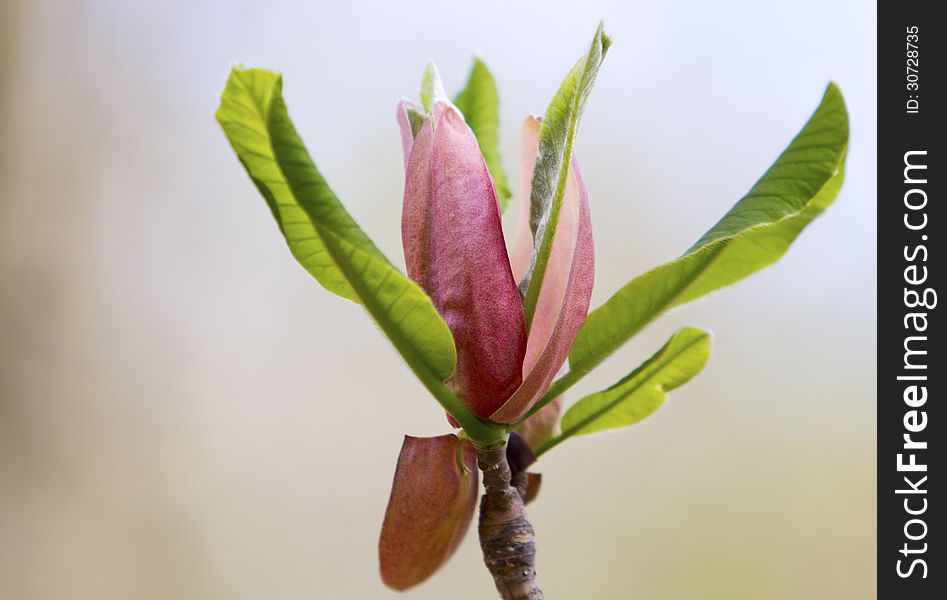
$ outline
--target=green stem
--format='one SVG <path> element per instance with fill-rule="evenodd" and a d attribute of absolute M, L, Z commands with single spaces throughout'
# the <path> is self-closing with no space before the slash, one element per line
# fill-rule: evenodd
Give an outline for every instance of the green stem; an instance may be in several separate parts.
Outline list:
<path fill-rule="evenodd" d="M 490 445 L 504 440 L 507 433 L 505 426 L 496 424 L 480 419 L 469 410 L 461 399 L 440 382 L 419 375 L 419 379 L 454 420 L 461 426 L 468 437 L 478 445 Z"/>

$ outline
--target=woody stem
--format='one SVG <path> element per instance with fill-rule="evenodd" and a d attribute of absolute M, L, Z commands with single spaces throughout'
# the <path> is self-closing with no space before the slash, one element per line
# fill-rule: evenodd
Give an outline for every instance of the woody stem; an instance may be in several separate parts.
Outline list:
<path fill-rule="evenodd" d="M 523 498 L 525 487 L 525 472 L 518 473 L 516 479 L 512 476 L 506 453 L 506 443 L 477 449 L 479 467 L 482 472 L 485 491 L 481 500 L 479 531 L 480 542 L 485 564 L 493 577 L 497 589 L 504 600 L 543 600 L 543 595 L 536 582 L 534 530 L 526 517 Z"/>

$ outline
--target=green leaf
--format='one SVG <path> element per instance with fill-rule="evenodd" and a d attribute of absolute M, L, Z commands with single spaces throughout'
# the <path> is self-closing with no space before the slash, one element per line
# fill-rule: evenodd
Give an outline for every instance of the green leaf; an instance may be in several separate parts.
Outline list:
<path fill-rule="evenodd" d="M 230 73 L 216 117 L 249 175 L 267 202 L 294 256 L 327 290 L 363 305 L 428 389 L 472 436 L 495 437 L 486 425 L 473 417 L 460 400 L 441 383 L 454 372 L 456 353 L 450 332 L 426 294 L 388 261 L 349 215 L 316 168 L 290 120 L 282 95 L 281 74 L 263 70 L 235 68 Z"/>
<path fill-rule="evenodd" d="M 537 456 L 572 436 L 585 434 L 627 426 L 638 422 L 655 412 L 663 403 L 668 392 L 686 383 L 703 369 L 709 357 L 710 343 L 710 334 L 697 328 L 685 327 L 676 332 L 661 349 L 634 371 L 606 390 L 584 397 L 566 412 L 561 423 L 562 433 L 544 444 L 536 452 Z"/>
<path fill-rule="evenodd" d="M 499 97 L 494 77 L 480 58 L 475 58 L 465 87 L 454 99 L 454 103 L 461 112 L 477 138 L 479 146 L 494 182 L 500 206 L 501 214 L 506 208 L 511 194 L 500 156 L 499 149 Z"/>
<path fill-rule="evenodd" d="M 427 63 L 423 73 L 419 93 L 422 105 L 426 113 L 431 113 L 435 102 L 441 100 L 447 99 L 439 73 L 432 60 Z"/>
<path fill-rule="evenodd" d="M 547 396 L 559 395 L 662 312 L 733 283 L 778 260 L 805 227 L 834 201 L 842 183 L 848 136 L 848 120 L 844 101 L 837 86 L 830 83 L 819 106 L 802 130 L 751 190 L 727 214 L 681 257 L 645 273 L 624 286 L 603 305 L 591 313 L 577 337 L 569 356 L 570 371 L 554 385 Z"/>
<path fill-rule="evenodd" d="M 527 326 L 531 325 L 551 251 L 563 198 L 566 188 L 576 132 L 593 84 L 611 42 L 600 23 L 587 54 L 579 60 L 565 78 L 546 110 L 539 134 L 539 151 L 536 161 L 531 186 L 530 211 L 530 226 L 534 236 L 534 249 L 529 267 L 519 285 L 523 295 Z"/>

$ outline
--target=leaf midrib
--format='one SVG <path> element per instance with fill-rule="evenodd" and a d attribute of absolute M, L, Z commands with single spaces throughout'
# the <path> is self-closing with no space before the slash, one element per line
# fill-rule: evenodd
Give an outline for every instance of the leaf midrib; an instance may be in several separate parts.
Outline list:
<path fill-rule="evenodd" d="M 704 333 L 695 338 L 677 352 L 671 355 L 658 357 L 658 362 L 663 363 L 644 376 L 640 383 L 634 386 L 611 402 L 607 403 L 601 410 L 596 412 L 590 417 L 582 421 L 576 426 L 563 430 L 562 437 L 569 437 L 602 417 L 640 389 L 668 367 L 668 362 L 682 355 L 696 345 L 706 340 L 708 334 Z M 662 393 L 667 393 L 663 383 L 658 383 L 655 388 Z M 628 378 L 633 378 L 639 374 L 632 373 Z M 608 393 L 608 389 L 600 393 Z"/>

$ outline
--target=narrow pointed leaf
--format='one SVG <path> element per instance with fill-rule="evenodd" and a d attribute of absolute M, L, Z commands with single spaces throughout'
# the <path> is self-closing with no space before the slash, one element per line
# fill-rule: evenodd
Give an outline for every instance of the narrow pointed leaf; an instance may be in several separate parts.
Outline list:
<path fill-rule="evenodd" d="M 531 327 L 551 252 L 564 196 L 566 192 L 574 142 L 580 119 L 599 69 L 611 42 L 600 23 L 587 55 L 581 58 L 565 78 L 546 110 L 540 131 L 539 152 L 533 174 L 530 204 L 530 225 L 534 235 L 534 247 L 529 269 L 519 285 L 523 295 L 527 327 Z"/>
<path fill-rule="evenodd" d="M 462 441 L 452 434 L 429 438 L 405 436 L 379 541 L 379 562 L 383 583 L 397 590 L 404 590 L 425 580 L 447 561 L 462 540 L 472 520 L 478 491 L 476 454 L 471 444 Z"/>
<path fill-rule="evenodd" d="M 454 99 L 454 103 L 464 116 L 474 133 L 495 185 L 501 213 L 505 211 L 511 194 L 503 168 L 499 150 L 499 97 L 495 81 L 492 74 L 484 63 L 476 57 L 464 88 Z"/>
<path fill-rule="evenodd" d="M 686 383 L 703 369 L 709 357 L 710 334 L 697 328 L 686 327 L 676 332 L 663 347 L 643 364 L 617 383 L 603 391 L 584 397 L 568 410 L 562 418 L 561 434 L 539 447 L 536 454 L 542 454 L 569 437 L 627 426 L 638 422 L 656 411 L 663 403 L 668 392 Z"/>
<path fill-rule="evenodd" d="M 681 257 L 639 276 L 617 292 L 603 305 L 591 313 L 575 341 L 569 357 L 570 371 L 553 385 L 546 398 L 560 394 L 661 313 L 733 283 L 778 260 L 805 227 L 833 202 L 842 184 L 848 136 L 848 121 L 844 101 L 837 86 L 830 84 L 819 106 L 802 130 L 751 190 L 727 214 Z"/>
<path fill-rule="evenodd" d="M 456 396 L 441 384 L 454 372 L 456 353 L 450 331 L 425 293 L 387 260 L 348 214 L 316 168 L 290 120 L 282 95 L 281 74 L 263 70 L 234 68 L 227 82 L 216 117 L 249 175 L 267 202 L 294 256 L 327 290 L 364 306 L 420 379 L 445 408 L 476 438 L 490 438 L 494 435 L 471 415 Z"/>

